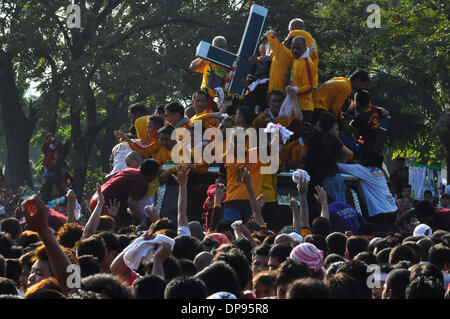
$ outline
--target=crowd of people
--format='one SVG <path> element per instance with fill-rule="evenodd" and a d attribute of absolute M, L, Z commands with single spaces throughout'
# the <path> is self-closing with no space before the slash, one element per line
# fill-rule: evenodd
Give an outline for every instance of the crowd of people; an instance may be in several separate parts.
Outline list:
<path fill-rule="evenodd" d="M 434 198 L 415 202 L 402 167 L 389 178 L 382 170 L 383 161 L 380 123 L 389 113 L 385 108 L 373 106 L 368 91 L 363 89 L 371 82 L 368 72 L 359 68 L 348 77 L 335 77 L 318 85 L 319 53 L 317 44 L 301 19 L 292 19 L 287 37 L 281 43 L 277 32 L 270 31 L 261 39 L 258 54 L 250 59 L 254 67 L 243 97 L 228 96 L 226 88 L 233 71 L 201 58 L 195 59 L 190 66 L 191 71 L 203 74 L 201 86 L 192 96 L 192 105 L 186 108 L 176 101 L 157 107 L 153 115 L 142 102 L 129 106 L 130 129 L 128 133 L 114 132 L 120 141 L 112 150 L 110 160 L 111 168 L 90 198 L 87 223 L 81 223 L 77 194 L 68 189 L 64 198 L 65 212 L 49 206 L 36 195 L 23 200 L 13 215 L 0 221 L 0 298 L 51 299 L 391 299 L 450 298 L 450 228 L 449 191 L 436 192 Z M 199 122 L 203 131 L 215 127 L 225 135 L 227 129 L 268 128 L 272 124 L 288 133 L 276 151 L 273 144 L 255 146 L 279 153 L 279 170 L 272 174 L 261 174 L 264 164 L 260 159 L 249 161 L 252 145 L 244 144 L 244 162 L 227 161 L 225 154 L 236 160 L 239 144 L 212 139 L 198 143 L 193 137 L 188 146 L 191 155 L 208 142 L 223 148 L 223 162 L 175 162 L 171 152 L 184 138 L 177 133 L 180 128 L 193 134 Z M 188 219 L 188 180 L 193 181 L 200 174 L 215 174 L 215 182 L 208 188 L 203 206 L 205 221 Z M 279 171 L 291 172 L 294 188 L 288 199 L 293 222 L 285 224 L 280 221 L 277 185 Z M 160 216 L 158 192 L 170 179 L 179 185 L 176 220 Z M 49 133 L 42 148 L 46 154 L 45 175 L 52 171 L 60 146 Z M 365 215 L 355 205 L 343 174 L 352 175 L 358 179 Z M 226 37 L 218 36 L 213 39 L 214 46 L 227 50 Z M 209 172 L 211 166 L 218 167 L 218 171 Z"/>

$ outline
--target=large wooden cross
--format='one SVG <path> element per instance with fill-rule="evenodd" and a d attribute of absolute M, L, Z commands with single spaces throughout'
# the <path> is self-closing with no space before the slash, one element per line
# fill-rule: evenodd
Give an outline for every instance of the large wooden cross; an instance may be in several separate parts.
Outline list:
<path fill-rule="evenodd" d="M 232 73 L 231 79 L 226 85 L 225 90 L 231 93 L 239 95 L 244 95 L 245 89 L 242 84 L 242 80 L 246 80 L 250 74 L 251 66 L 248 59 L 255 54 L 263 28 L 265 20 L 267 15 L 268 9 L 258 5 L 253 5 L 251 9 L 239 50 L 237 55 L 228 51 L 213 46 L 205 41 L 201 41 L 197 48 L 196 56 L 225 67 L 231 69 Z"/>

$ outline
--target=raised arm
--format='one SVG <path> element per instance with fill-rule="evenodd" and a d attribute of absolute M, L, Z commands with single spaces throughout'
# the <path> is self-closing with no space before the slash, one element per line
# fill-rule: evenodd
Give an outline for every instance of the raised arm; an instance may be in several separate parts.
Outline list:
<path fill-rule="evenodd" d="M 329 214 L 328 205 L 327 194 L 325 190 L 320 186 L 316 186 L 315 189 L 316 193 L 314 196 L 321 206 L 321 217 L 325 218 L 329 220 Z"/>
<path fill-rule="evenodd" d="M 74 191 L 73 190 L 69 190 L 67 194 L 68 202 L 68 209 L 67 207 L 68 212 L 68 216 L 67 223 L 74 223 L 76 222 L 75 213 L 75 209 L 76 201 L 77 199 Z"/>
<path fill-rule="evenodd" d="M 49 210 L 37 196 L 33 195 L 31 198 L 24 201 L 20 205 L 23 213 L 30 228 L 38 233 L 41 240 L 45 247 L 45 250 L 53 273 L 64 293 L 68 293 L 70 290 L 67 285 L 67 279 L 70 273 L 67 272 L 69 266 L 71 262 L 67 255 L 63 251 L 61 247 L 53 235 L 53 234 L 48 225 L 48 220 Z"/>
<path fill-rule="evenodd" d="M 178 182 L 179 186 L 178 207 L 178 211 L 177 218 L 178 228 L 183 227 L 188 227 L 188 220 L 186 212 L 187 208 L 187 187 L 188 177 L 190 170 L 187 165 L 177 166 L 177 175 L 172 174 L 172 177 Z"/>
<path fill-rule="evenodd" d="M 309 184 L 310 183 L 304 180 L 300 180 L 299 184 L 298 185 L 298 191 L 300 202 L 300 207 L 299 211 L 300 215 L 300 228 L 310 228 L 309 219 L 309 211 L 307 199 L 307 195 Z"/>
<path fill-rule="evenodd" d="M 255 196 L 251 182 L 251 178 L 249 173 L 246 167 L 242 167 L 239 171 L 240 174 L 249 194 L 250 201 L 250 205 L 253 213 L 253 217 L 254 221 L 260 225 L 265 225 L 264 219 L 263 219 L 261 211 L 262 211 L 262 206 L 264 205 L 263 201 L 262 204 L 260 199 L 264 197 L 259 196 L 257 200 L 256 196 Z"/>
<path fill-rule="evenodd" d="M 98 182 L 97 187 L 97 192 L 98 196 L 97 200 L 97 204 L 90 217 L 86 225 L 82 235 L 81 239 L 89 238 L 90 236 L 94 235 L 98 227 L 99 222 L 102 211 L 105 203 L 104 202 L 104 197 L 101 191 L 101 186 Z"/>

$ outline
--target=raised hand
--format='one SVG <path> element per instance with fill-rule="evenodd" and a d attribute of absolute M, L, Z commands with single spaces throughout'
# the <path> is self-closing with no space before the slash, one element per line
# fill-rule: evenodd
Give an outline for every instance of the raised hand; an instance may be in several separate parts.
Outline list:
<path fill-rule="evenodd" d="M 125 140 L 123 141 L 129 142 L 130 140 L 130 138 L 126 135 L 123 133 L 119 131 L 114 131 L 114 135 L 120 139 Z"/>
<path fill-rule="evenodd" d="M 218 179 L 216 179 L 215 184 L 216 187 L 215 188 L 214 202 L 220 204 L 223 200 L 225 198 L 226 192 L 226 186 L 223 184 L 221 182 L 220 184 Z"/>
<path fill-rule="evenodd" d="M 171 174 L 174 179 L 176 180 L 179 185 L 186 185 L 188 180 L 188 176 L 190 172 L 190 170 L 189 166 L 185 165 L 183 165 L 177 167 L 177 175 Z"/>
<path fill-rule="evenodd" d="M 109 205 L 105 205 L 106 214 L 114 218 L 115 217 L 116 217 L 119 211 L 120 207 L 120 201 L 117 201 L 117 199 L 111 200 L 110 198 L 109 203 Z"/>
<path fill-rule="evenodd" d="M 97 192 L 98 194 L 97 203 L 103 205 L 105 204 L 105 200 L 101 190 L 101 186 L 100 183 L 97 183 Z"/>
<path fill-rule="evenodd" d="M 288 195 L 289 202 L 289 206 L 291 210 L 291 211 L 296 212 L 298 212 L 299 208 L 299 206 L 297 200 L 291 196 L 291 194 Z"/>
<path fill-rule="evenodd" d="M 144 208 L 144 209 L 147 213 L 151 222 L 153 222 L 159 219 L 159 216 L 156 208 L 155 205 L 150 205 L 152 206 L 146 205 Z"/>
<path fill-rule="evenodd" d="M 20 204 L 21 209 L 23 213 L 30 228 L 36 231 L 43 231 L 48 229 L 48 220 L 49 208 L 42 202 L 38 196 L 34 195 L 32 197 L 25 200 Z"/>
<path fill-rule="evenodd" d="M 251 178 L 250 173 L 249 173 L 247 168 L 243 166 L 239 170 L 239 174 L 240 174 L 245 185 L 251 185 Z"/>
<path fill-rule="evenodd" d="M 314 196 L 319 203 L 327 205 L 327 194 L 325 190 L 320 186 L 316 186 L 315 188 L 316 194 L 314 194 Z"/>

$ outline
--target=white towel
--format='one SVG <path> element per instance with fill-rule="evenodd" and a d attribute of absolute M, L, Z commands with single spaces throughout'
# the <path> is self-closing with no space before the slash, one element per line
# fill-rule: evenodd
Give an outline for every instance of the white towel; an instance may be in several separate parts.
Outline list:
<path fill-rule="evenodd" d="M 162 243 L 168 243 L 172 250 L 175 242 L 172 238 L 164 235 L 157 235 L 151 240 L 145 240 L 142 236 L 124 249 L 124 254 L 123 259 L 126 265 L 130 268 L 134 270 L 138 269 L 138 268 L 141 263 L 147 264 L 151 261 L 153 257 L 154 251 L 156 245 Z"/>
<path fill-rule="evenodd" d="M 237 220 L 231 224 L 232 229 L 236 231 L 238 226 L 238 225 L 242 225 L 242 220 Z"/>
<path fill-rule="evenodd" d="M 294 183 L 299 184 L 300 182 L 300 180 L 309 182 L 310 181 L 310 177 L 307 171 L 300 169 L 298 169 L 293 173 L 292 178 L 294 182 Z"/>
<path fill-rule="evenodd" d="M 294 133 L 294 132 L 291 131 L 287 129 L 283 126 L 279 124 L 274 124 L 276 123 L 269 122 L 264 130 L 265 133 L 275 133 L 277 130 L 280 133 L 282 138 L 283 144 L 287 144 L 286 143 Z"/>

